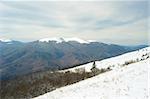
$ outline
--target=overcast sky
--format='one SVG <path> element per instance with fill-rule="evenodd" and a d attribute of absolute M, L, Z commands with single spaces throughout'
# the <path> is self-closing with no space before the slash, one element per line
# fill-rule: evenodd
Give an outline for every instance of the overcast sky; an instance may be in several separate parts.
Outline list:
<path fill-rule="evenodd" d="M 27 41 L 31 41 L 49 37 L 78 37 L 87 40 L 97 40 L 102 42 L 120 44 L 127 45 L 148 44 L 148 35 L 148 21 L 149 17 L 148 8 L 148 1 L 127 1 L 129 2 L 121 1 L 110 1 L 106 2 L 98 1 L 89 1 L 80 2 L 82 1 L 74 2 L 76 1 L 68 2 L 55 2 L 49 1 L 33 2 L 8 2 L 0 1 L 0 25 L 1 23 L 0 32 L 0 38 L 7 38 L 15 40 Z"/>

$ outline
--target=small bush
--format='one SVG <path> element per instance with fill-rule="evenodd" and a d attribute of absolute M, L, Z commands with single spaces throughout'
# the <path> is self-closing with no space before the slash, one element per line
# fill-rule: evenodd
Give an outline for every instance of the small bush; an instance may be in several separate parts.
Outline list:
<path fill-rule="evenodd" d="M 137 60 L 136 61 L 132 60 L 128 61 L 127 61 L 121 66 L 125 66 L 136 62 Z"/>

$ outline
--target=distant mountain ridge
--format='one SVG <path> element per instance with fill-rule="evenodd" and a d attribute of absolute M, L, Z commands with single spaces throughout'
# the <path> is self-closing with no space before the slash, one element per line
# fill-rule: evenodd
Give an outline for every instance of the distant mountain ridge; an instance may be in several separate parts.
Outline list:
<path fill-rule="evenodd" d="M 5 79 L 9 79 L 14 77 L 18 75 L 22 75 L 38 71 L 43 71 L 48 69 L 53 70 L 59 70 L 61 69 L 73 67 L 77 65 L 86 63 L 91 61 L 100 60 L 111 57 L 119 55 L 124 53 L 142 48 L 147 46 L 137 46 L 131 47 L 121 46 L 113 44 L 107 44 L 94 41 L 91 42 L 77 38 L 46 38 L 48 39 L 43 39 L 31 42 L 25 43 L 17 41 L 13 41 L 5 42 L 0 40 L 0 71 L 2 80 Z"/>
<path fill-rule="evenodd" d="M 80 43 L 87 43 L 87 44 L 91 42 L 87 40 L 83 40 L 79 38 L 74 37 L 72 38 L 59 38 L 53 37 L 55 38 L 46 38 L 38 40 L 41 42 L 46 42 L 55 41 L 57 43 L 67 42 L 74 41 Z"/>

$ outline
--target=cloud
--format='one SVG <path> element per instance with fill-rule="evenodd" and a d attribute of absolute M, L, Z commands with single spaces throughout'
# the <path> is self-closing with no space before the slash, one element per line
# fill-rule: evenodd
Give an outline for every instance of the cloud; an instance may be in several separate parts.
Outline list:
<path fill-rule="evenodd" d="M 143 20 L 147 20 L 149 16 L 148 13 L 148 1 L 143 1 L 129 2 L 121 1 L 117 2 L 106 1 L 108 2 L 100 1 L 102 2 L 97 1 L 91 2 L 93 1 L 82 2 L 77 1 L 71 2 L 67 1 L 61 2 L 51 2 L 53 1 L 47 2 L 35 2 L 31 1 L 25 2 L 12 2 L 6 1 L 8 2 L 0 2 L 0 13 L 1 11 L 0 19 L 0 24 L 3 24 L 0 28 L 0 37 L 10 38 L 29 41 L 49 36 L 50 37 L 56 36 L 61 37 L 68 37 L 77 36 L 86 39 L 95 39 L 106 42 L 112 42 L 120 44 L 144 44 L 148 41 L 146 35 L 148 34 L 147 29 L 148 29 L 147 25 L 148 23 Z M 127 39 L 131 39 L 126 42 Z M 129 38 L 132 36 L 134 38 Z"/>
<path fill-rule="evenodd" d="M 93 33 L 93 35 L 97 35 L 97 39 L 100 40 L 111 43 L 115 43 L 119 44 L 120 43 L 125 45 L 144 44 L 148 44 L 148 20 L 146 19 L 142 19 L 138 21 L 131 24 L 121 25 L 116 27 L 116 26 L 101 30 L 98 30 L 97 33 Z M 101 36 L 102 35 L 104 36 Z"/>

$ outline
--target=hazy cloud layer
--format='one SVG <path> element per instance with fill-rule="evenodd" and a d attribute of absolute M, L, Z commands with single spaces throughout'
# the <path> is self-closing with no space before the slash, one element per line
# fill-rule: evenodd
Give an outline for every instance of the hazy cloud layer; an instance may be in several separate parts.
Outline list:
<path fill-rule="evenodd" d="M 148 44 L 148 20 L 149 16 L 148 9 L 148 1 L 127 1 L 129 2 L 121 1 L 112 1 L 106 2 L 102 1 L 76 2 L 68 2 L 70 1 L 62 2 L 55 2 L 49 1 L 41 2 L 43 1 L 35 2 L 8 2 L 4 1 L 0 3 L 0 13 L 1 11 L 0 20 L 0 24 L 2 25 L 0 28 L 0 37 L 26 41 L 30 41 L 35 40 L 42 38 L 49 37 L 79 37 L 85 39 L 94 39 L 105 42 L 130 45 L 133 44 Z"/>

